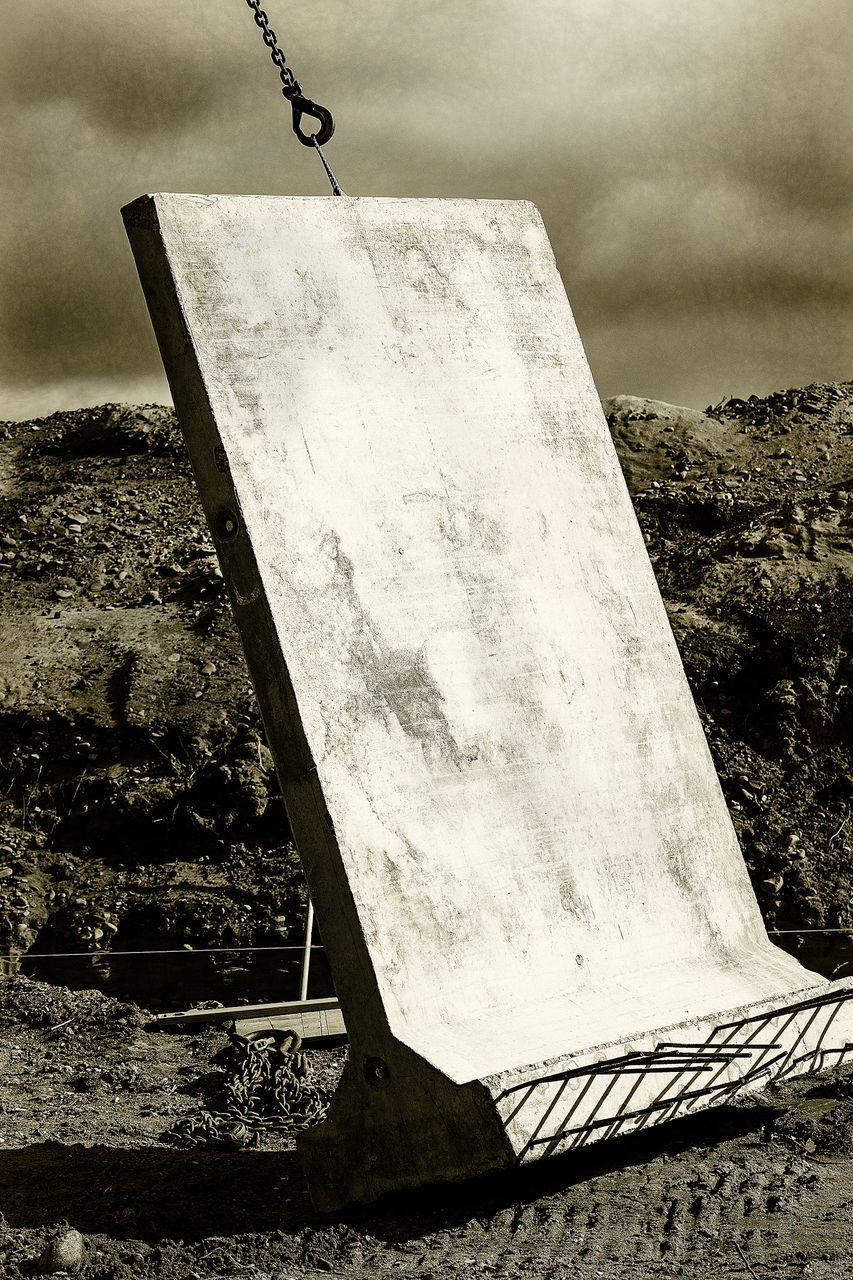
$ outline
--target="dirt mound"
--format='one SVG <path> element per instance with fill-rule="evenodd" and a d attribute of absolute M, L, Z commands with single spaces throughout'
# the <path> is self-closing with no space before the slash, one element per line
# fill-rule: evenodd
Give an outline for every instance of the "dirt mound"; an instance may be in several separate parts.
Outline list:
<path fill-rule="evenodd" d="M 667 478 L 683 478 L 679 475 L 687 463 L 712 470 L 721 459 L 726 459 L 726 439 L 719 420 L 699 411 L 637 397 L 622 395 L 606 400 L 604 407 L 629 488 L 633 494 Z"/>
<path fill-rule="evenodd" d="M 27 971 L 84 985 L 100 984 L 182 1005 L 190 995 L 280 999 L 295 983 L 305 891 L 219 572 L 171 409 L 108 405 L 27 423 L 0 425 L 0 583 L 5 606 L 0 621 L 0 727 L 5 747 L 0 765 L 0 952 L 102 951 L 106 959 L 32 963 Z M 118 950 L 285 945 L 293 952 L 157 959 L 141 969 L 138 959 L 108 960 Z"/>
<path fill-rule="evenodd" d="M 63 987 L 34 981 L 23 976 L 13 976 L 3 983 L 0 1004 L 0 1029 L 21 1025 L 54 1031 L 73 1024 L 76 1032 L 84 1031 L 89 1035 L 107 1035 L 114 1040 L 136 1029 L 150 1017 L 136 1005 L 115 1000 L 96 989 L 85 991 L 72 991 Z"/>
<path fill-rule="evenodd" d="M 264 1280 L 292 1275 L 573 1277 L 775 1275 L 827 1280 L 849 1274 L 853 1088 L 849 1071 L 772 1087 L 763 1095 L 503 1177 L 405 1196 L 330 1221 L 311 1210 L 288 1135 L 263 1128 L 252 1150 L 176 1149 L 163 1136 L 219 1094 L 225 1038 L 220 1028 L 175 1035 L 148 1030 L 142 1010 L 103 991 L 180 1004 L 201 997 L 281 998 L 292 991 L 299 957 L 205 956 L 188 947 L 299 942 L 304 892 L 222 587 L 170 410 L 106 406 L 29 423 L 0 425 L 0 576 L 5 605 L 0 650 L 0 949 L 96 951 L 94 959 L 25 962 L 68 988 L 20 977 L 0 983 L 0 1038 L 4 1131 L 0 1168 L 0 1272 L 14 1280 L 28 1274 L 51 1238 L 74 1226 L 85 1235 L 90 1280 L 235 1276 Z M 623 396 L 604 405 L 763 910 L 771 928 L 851 928 L 853 726 L 853 383 L 722 402 L 703 413 Z M 845 960 L 848 935 L 795 933 L 779 939 L 828 972 Z M 343 1050 L 313 1055 L 316 1077 L 329 1091 L 340 1073 Z M 115 952 L 178 947 L 181 956 L 137 960 Z"/>
<path fill-rule="evenodd" d="M 853 761 L 853 382 L 776 392 L 762 399 L 726 400 L 702 413 L 631 397 L 615 397 L 604 406 L 716 764 L 768 926 L 773 930 L 851 929 Z M 828 973 L 852 959 L 848 934 L 785 933 L 775 936 L 808 963 Z"/>
<path fill-rule="evenodd" d="M 299 952 L 172 957 L 140 966 L 116 951 L 300 944 L 304 888 L 215 558 L 171 409 L 107 405 L 26 423 L 0 423 L 0 727 L 6 748 L 0 761 L 0 951 L 101 951 L 103 959 L 28 963 L 27 972 L 180 1004 L 192 996 L 275 998 L 294 991 Z M 850 814 L 853 803 L 853 383 L 839 383 L 721 402 L 701 412 L 625 395 L 606 401 L 606 413 L 767 922 L 776 930 L 853 929 Z M 853 957 L 846 934 L 783 933 L 778 939 L 827 973 Z M 324 995 L 329 976 L 319 967 L 312 992 Z"/>

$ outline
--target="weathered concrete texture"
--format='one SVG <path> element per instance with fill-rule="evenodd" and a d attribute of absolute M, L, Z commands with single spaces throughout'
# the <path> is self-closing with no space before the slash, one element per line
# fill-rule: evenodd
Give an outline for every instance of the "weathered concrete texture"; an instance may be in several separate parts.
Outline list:
<path fill-rule="evenodd" d="M 768 943 L 560 278 L 537 210 L 525 202 L 162 196 L 138 200 L 124 215 L 235 610 L 352 1040 L 355 1059 L 416 1055 L 455 1087 L 554 1061 L 803 988 L 816 978 Z"/>

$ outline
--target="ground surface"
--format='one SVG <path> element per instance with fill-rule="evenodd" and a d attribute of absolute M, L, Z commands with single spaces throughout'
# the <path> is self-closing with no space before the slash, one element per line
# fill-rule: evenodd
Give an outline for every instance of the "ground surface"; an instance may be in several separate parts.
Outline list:
<path fill-rule="evenodd" d="M 280 1277 L 303 1274 L 458 1276 L 847 1276 L 853 1266 L 852 1085 L 844 1077 L 799 1082 L 776 1094 L 506 1178 L 406 1197 L 329 1222 L 311 1212 L 289 1140 L 269 1132 L 251 1149 L 182 1149 L 162 1137 L 177 1119 L 194 1111 L 216 1077 L 222 1030 L 174 1036 L 145 1029 L 149 1010 L 203 1000 L 272 999 L 295 995 L 297 952 L 195 953 L 203 947 L 299 946 L 304 890 L 214 559 L 170 410 L 112 405 L 24 424 L 0 424 L 0 733 L 0 953 L 98 952 L 78 959 L 24 960 L 21 978 L 0 985 L 2 1109 L 0 1275 L 19 1276 L 64 1221 L 85 1233 L 90 1277 Z M 853 385 L 847 382 L 714 406 L 706 414 L 622 396 L 604 405 L 765 917 L 778 941 L 827 974 L 850 965 L 853 736 Z M 330 1085 L 340 1068 L 341 1050 L 315 1053 L 317 1078 Z M 180 952 L 152 959 L 114 955 L 145 947 Z M 328 977 L 319 961 L 311 994 L 326 994 Z"/>
<path fill-rule="evenodd" d="M 844 1073 L 794 1083 L 743 1103 L 511 1175 L 390 1198 L 375 1207 L 324 1219 L 311 1209 L 291 1143 L 269 1133 L 253 1149 L 177 1148 L 162 1137 L 178 1117 L 196 1108 L 218 1072 L 216 1061 L 225 1040 L 222 1030 L 182 1036 L 147 1030 L 144 1011 L 93 992 L 77 994 L 18 977 L 0 991 L 0 1070 L 3 1080 L 4 1149 L 0 1152 L 0 1275 L 19 1280 L 53 1235 L 69 1223 L 83 1234 L 88 1252 L 87 1280 L 247 1278 L 337 1275 L 353 1280 L 399 1276 L 434 1277 L 639 1277 L 744 1275 L 823 1278 L 848 1276 L 853 1250 L 853 1101 L 853 1076 Z M 331 1085 L 341 1065 L 342 1050 L 314 1050 L 314 1072 Z"/>

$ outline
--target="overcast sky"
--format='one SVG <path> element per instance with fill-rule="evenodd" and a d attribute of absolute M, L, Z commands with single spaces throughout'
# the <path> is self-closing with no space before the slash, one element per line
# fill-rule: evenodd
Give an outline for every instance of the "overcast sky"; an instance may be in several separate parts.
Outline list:
<path fill-rule="evenodd" d="M 628 392 L 701 407 L 723 396 L 853 376 L 851 311 L 853 59 L 849 0 L 363 0 L 267 1 L 269 19 L 307 94 L 332 108 L 338 128 L 327 154 L 347 195 L 521 197 L 536 202 L 544 217 L 601 395 Z M 3 36 L 0 71 L 4 118 L 0 353 L 0 417 L 19 417 L 106 400 L 167 400 L 168 395 L 118 209 L 147 190 L 323 195 L 329 189 L 316 156 L 293 139 L 274 68 L 243 0 L 0 0 Z"/>

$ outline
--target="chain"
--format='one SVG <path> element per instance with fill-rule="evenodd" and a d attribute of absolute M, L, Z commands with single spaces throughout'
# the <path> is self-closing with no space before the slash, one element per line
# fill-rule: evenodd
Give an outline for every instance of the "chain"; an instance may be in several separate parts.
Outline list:
<path fill-rule="evenodd" d="M 264 1131 L 293 1134 L 324 1119 L 330 1099 L 326 1091 L 311 1083 L 308 1060 L 301 1050 L 301 1039 L 295 1031 L 262 1034 L 250 1040 L 233 1032 L 214 1104 L 178 1120 L 164 1136 L 177 1145 L 189 1147 L 208 1145 L 239 1147 L 256 1145 Z"/>
<path fill-rule="evenodd" d="M 293 131 L 302 144 L 317 150 L 335 195 L 340 197 L 343 193 L 322 151 L 322 145 L 329 141 L 334 132 L 334 120 L 329 110 L 305 97 L 300 84 L 287 64 L 285 56 L 278 45 L 276 36 L 270 25 L 268 17 L 258 0 L 246 0 L 280 77 L 282 94 L 291 105 Z M 306 133 L 301 124 L 305 116 L 315 119 L 318 126 L 315 131 Z"/>
<path fill-rule="evenodd" d="M 264 42 L 269 49 L 271 58 L 278 71 L 282 85 L 282 94 L 289 102 L 296 95 L 302 95 L 301 86 L 286 63 L 286 57 L 278 46 L 276 35 L 270 26 L 267 14 L 260 5 L 260 0 L 245 0 L 253 12 L 255 24 L 260 28 Z"/>

